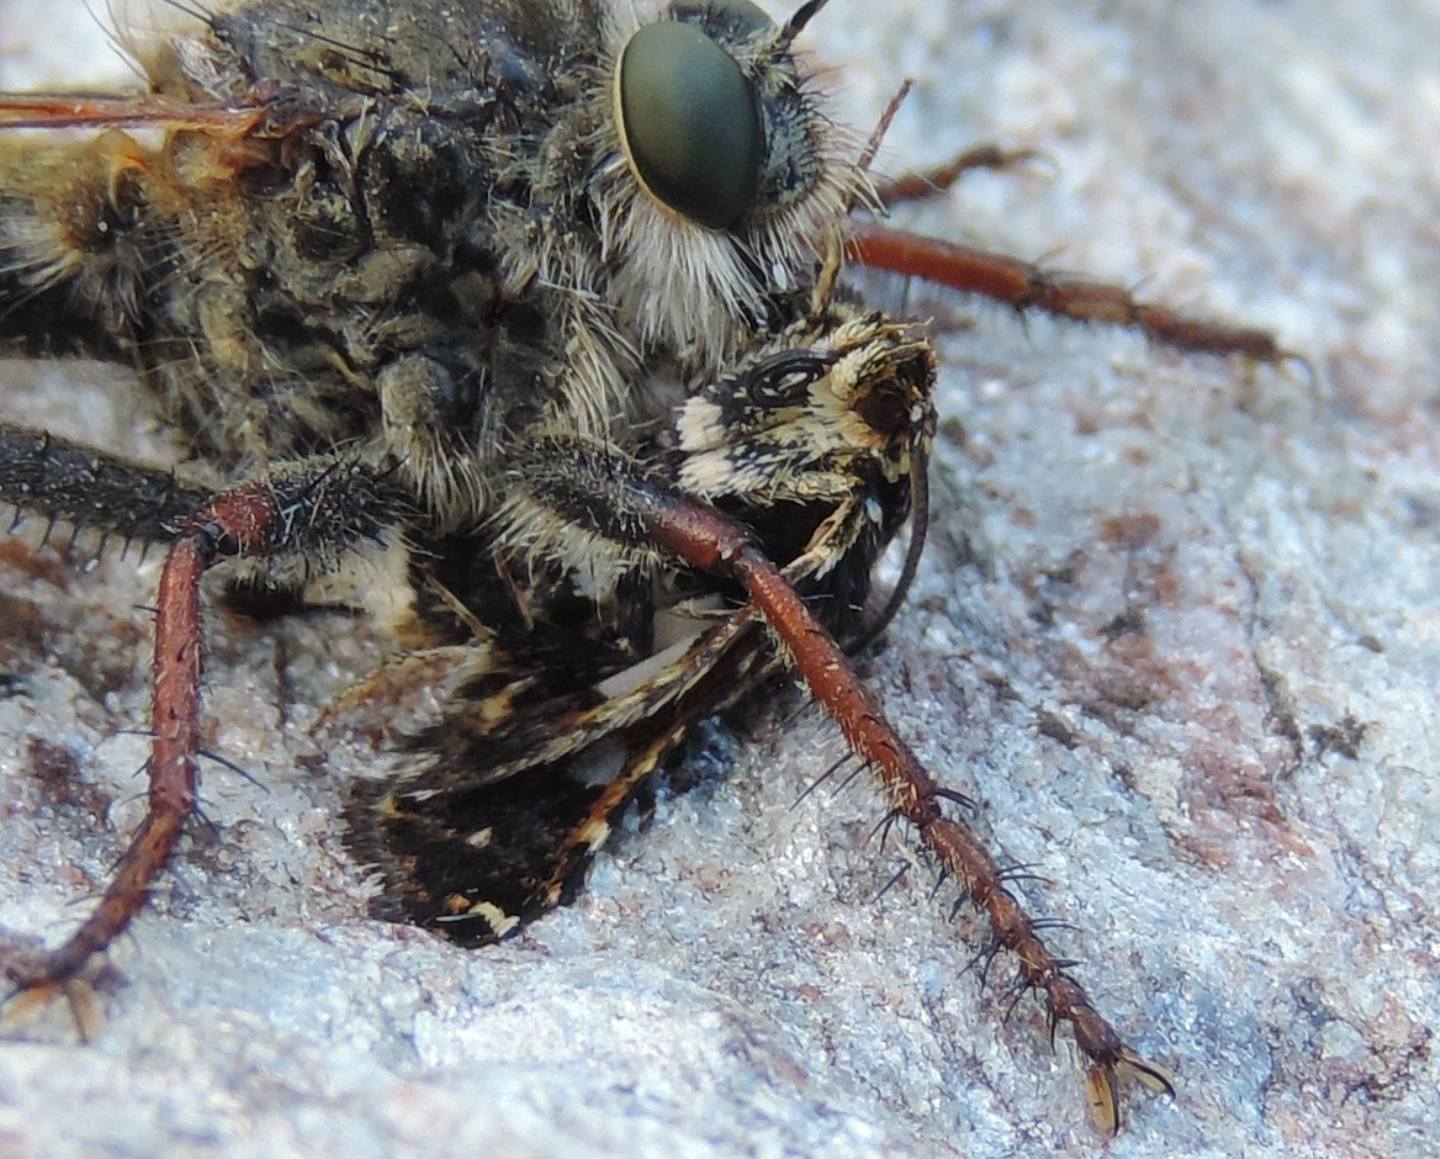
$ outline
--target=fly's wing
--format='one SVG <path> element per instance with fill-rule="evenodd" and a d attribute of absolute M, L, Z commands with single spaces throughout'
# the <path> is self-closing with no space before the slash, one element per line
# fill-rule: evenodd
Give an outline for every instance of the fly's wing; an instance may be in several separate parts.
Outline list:
<path fill-rule="evenodd" d="M 498 939 L 573 897 L 590 860 L 612 831 L 613 819 L 683 738 L 689 727 L 734 702 L 774 668 L 773 656 L 749 609 L 733 611 L 705 632 L 579 692 L 547 693 L 545 665 L 536 658 L 490 649 L 476 685 L 489 693 L 461 701 L 442 722 L 413 740 L 418 768 L 395 781 L 363 783 L 356 788 L 346 810 L 349 849 L 379 873 L 383 891 L 371 905 L 376 917 L 436 927 L 461 944 L 478 945 Z"/>
<path fill-rule="evenodd" d="M 229 180 L 259 160 L 252 143 L 277 129 L 264 102 L 190 103 L 156 94 L 125 95 L 59 94 L 0 94 L 0 355 L 15 357 L 81 356 L 114 362 L 131 362 L 142 335 L 146 287 L 192 260 L 174 224 L 209 193 L 210 210 Z M 127 133 L 135 128 L 167 140 L 184 133 L 205 141 L 208 162 L 203 178 L 178 172 L 165 148 Z"/>
<path fill-rule="evenodd" d="M 522 638 L 475 645 L 476 663 L 444 719 L 411 740 L 415 768 L 393 780 L 359 784 L 346 807 L 348 849 L 380 875 L 382 891 L 371 905 L 376 917 L 435 927 L 463 945 L 490 943 L 573 898 L 593 855 L 610 835 L 614 818 L 695 724 L 738 701 L 783 665 L 753 606 L 745 606 L 625 670 L 576 688 L 575 658 L 560 671 L 554 652 L 528 651 Z M 843 500 L 816 529 L 806 549 L 783 571 L 787 579 L 825 602 L 852 585 L 848 572 L 871 564 L 871 547 L 856 532 L 869 521 L 861 493 Z"/>
<path fill-rule="evenodd" d="M 115 95 L 79 92 L 0 94 L 0 129 L 104 129 L 143 128 L 167 131 L 202 131 L 240 138 L 253 130 L 266 116 L 260 101 L 247 104 L 179 102 L 163 96 L 151 94 Z"/>

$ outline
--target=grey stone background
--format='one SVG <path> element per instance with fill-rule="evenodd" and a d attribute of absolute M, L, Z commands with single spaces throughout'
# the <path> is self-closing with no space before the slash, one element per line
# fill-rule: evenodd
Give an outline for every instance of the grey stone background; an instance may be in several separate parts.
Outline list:
<path fill-rule="evenodd" d="M 1437 369 L 1440 365 L 1440 6 L 1434 0 L 1018 3 L 836 0 L 814 27 L 851 119 L 870 124 L 904 75 L 918 82 L 882 157 L 892 172 L 939 159 L 976 140 L 1042 148 L 1057 171 L 981 175 L 904 217 L 909 225 L 1130 283 L 1159 301 L 1272 327 L 1314 364 L 1318 379 L 1152 348 L 1136 336 L 1033 319 L 880 281 L 879 299 L 941 322 L 945 367 L 931 549 L 911 604 L 867 669 L 907 736 L 948 782 L 978 797 L 997 846 L 1051 879 L 1026 889 L 1036 908 L 1081 927 L 1057 938 L 1102 1007 L 1142 1050 L 1180 1072 L 1176 1102 L 1133 1093 L 1113 1155 L 1424 1155 L 1440 1146 L 1436 1062 L 1440 791 Z M 596 867 L 585 899 L 504 946 L 475 953 L 365 918 L 363 879 L 340 851 L 336 809 L 347 779 L 383 767 L 365 736 L 309 733 L 320 709 L 376 663 L 379 644 L 363 623 L 328 614 L 266 626 L 212 618 L 208 706 L 213 745 L 260 776 L 265 792 L 217 768 L 205 780 L 207 814 L 132 937 L 116 948 L 104 1035 L 82 1048 L 57 1009 L 5 1027 L 0 1047 L 0 1153 L 347 1155 L 1087 1154 L 1096 1148 L 1069 1045 L 1052 1055 L 1033 1002 L 1002 1022 L 1004 995 L 963 970 L 979 939 L 971 916 L 950 924 L 922 873 L 874 903 L 898 856 L 865 845 L 882 808 L 868 785 L 789 804 L 839 750 L 816 712 L 753 712 L 715 733 L 644 831 L 636 819 Z M 68 568 L 28 530 L 0 546 L 0 668 L 18 681 L 0 704 L 0 926 L 11 939 L 70 930 L 138 818 L 144 741 L 116 731 L 144 724 L 153 561 Z M 170 451 L 117 379 L 6 365 L 0 371 L 3 413 L 157 458 Z M 79 3 L 0 0 L 0 84 L 92 78 L 117 66 Z"/>

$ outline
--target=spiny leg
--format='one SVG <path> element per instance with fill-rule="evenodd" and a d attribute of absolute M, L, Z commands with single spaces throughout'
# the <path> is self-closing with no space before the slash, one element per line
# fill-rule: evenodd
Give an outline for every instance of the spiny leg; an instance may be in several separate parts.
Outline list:
<path fill-rule="evenodd" d="M 1176 349 L 1221 355 L 1233 354 L 1272 364 L 1296 358 L 1267 331 L 1188 317 L 1169 308 L 1138 300 L 1125 288 L 1091 279 L 1063 277 L 1046 272 L 1041 266 L 1003 254 L 958 244 L 875 223 L 856 222 L 847 249 L 847 256 L 859 264 L 926 280 L 963 292 L 978 294 L 1010 305 L 1018 312 L 1035 309 L 1080 322 L 1130 327 Z M 969 172 L 979 169 L 1003 169 L 1045 158 L 1039 151 L 983 145 L 964 151 L 947 163 L 876 184 L 875 194 L 885 209 L 948 190 Z"/>
<path fill-rule="evenodd" d="M 31 510 L 54 522 L 142 542 L 169 542 L 189 517 L 211 496 L 209 490 L 180 482 L 170 471 L 148 466 L 31 428 L 0 422 L 0 502 L 15 507 L 17 521 Z"/>
<path fill-rule="evenodd" d="M 982 144 L 964 150 L 949 161 L 933 167 L 876 182 L 874 193 L 881 206 L 888 209 L 896 205 L 925 198 L 949 189 L 967 173 L 982 169 L 1001 170 L 1013 168 L 1035 161 L 1045 160 L 1045 154 L 1031 148 L 1009 149 L 993 144 Z"/>
<path fill-rule="evenodd" d="M 1153 340 L 1181 350 L 1220 355 L 1238 355 L 1263 363 L 1277 364 L 1297 358 L 1268 331 L 1192 318 L 1165 307 L 1139 300 L 1121 286 L 1091 280 L 1062 278 L 1020 259 L 877 224 L 856 221 L 847 246 L 847 256 L 858 264 L 922 279 L 963 292 L 977 294 L 1010 305 L 1018 311 L 1037 310 L 1080 322 L 1122 326 L 1137 330 Z"/>
<path fill-rule="evenodd" d="M 52 527 L 59 524 L 101 533 L 99 553 L 108 537 L 119 536 L 126 544 L 168 542 L 210 494 L 206 489 L 183 485 L 170 471 L 151 467 L 35 429 L 0 422 L 0 504 L 11 505 L 15 514 L 7 530 L 14 531 L 28 514 L 38 513 Z M 90 1039 L 98 1020 L 87 988 L 69 986 L 62 978 L 60 984 L 69 1004 L 81 1039 Z M 34 970 L 44 960 L 13 954 L 4 969 L 12 981 Z M 136 834 L 137 844 L 151 845 L 159 836 L 155 833 Z M 30 992 L 45 997 L 45 987 Z"/>
<path fill-rule="evenodd" d="M 145 903 L 151 885 L 166 865 L 195 803 L 198 762 L 203 750 L 201 726 L 202 622 L 200 612 L 200 581 L 206 570 L 223 559 L 275 560 L 290 557 L 316 560 L 320 567 L 331 566 L 340 553 L 364 539 L 378 540 L 398 507 L 381 477 L 357 462 L 331 458 L 278 467 L 263 477 L 209 499 L 174 528 L 156 599 L 152 716 L 152 752 L 146 766 L 149 782 L 147 811 L 94 911 L 59 948 L 5 969 L 17 992 L 65 987 L 121 934 Z M 64 489 L 49 493 L 57 502 Z"/>
<path fill-rule="evenodd" d="M 1040 928 L 1006 885 L 1007 874 L 969 826 L 941 811 L 948 792 L 938 785 L 889 721 L 851 667 L 841 647 L 815 617 L 793 585 L 766 556 L 744 526 L 709 505 L 679 493 L 620 454 L 598 447 L 577 445 L 567 455 L 556 438 L 522 465 L 524 482 L 537 502 L 631 550 L 658 547 L 699 571 L 739 583 L 791 657 L 792 666 L 840 728 L 853 752 L 875 773 L 898 818 L 908 821 L 931 853 L 987 917 L 995 943 L 1019 957 L 1019 987 L 1043 993 L 1052 1030 L 1063 1022 L 1071 1024 L 1078 1046 L 1089 1061 L 1087 1083 L 1093 1117 L 1100 1129 L 1113 1134 L 1120 1124 L 1117 1077 L 1135 1077 L 1150 1089 L 1174 1094 L 1169 1074 L 1133 1051 L 1090 1002 L 1083 988 L 1066 971 L 1069 963 L 1053 955 L 1038 932 Z"/>

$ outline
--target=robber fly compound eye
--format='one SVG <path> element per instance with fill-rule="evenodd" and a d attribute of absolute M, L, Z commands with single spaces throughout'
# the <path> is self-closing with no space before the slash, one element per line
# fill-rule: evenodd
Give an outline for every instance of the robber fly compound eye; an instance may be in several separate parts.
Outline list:
<path fill-rule="evenodd" d="M 621 140 L 631 169 L 646 192 L 659 203 L 699 225 L 720 231 L 735 226 L 754 202 L 764 163 L 764 142 L 758 98 L 754 88 L 729 53 L 695 25 L 670 19 L 640 28 L 625 45 L 616 68 L 615 109 Z"/>

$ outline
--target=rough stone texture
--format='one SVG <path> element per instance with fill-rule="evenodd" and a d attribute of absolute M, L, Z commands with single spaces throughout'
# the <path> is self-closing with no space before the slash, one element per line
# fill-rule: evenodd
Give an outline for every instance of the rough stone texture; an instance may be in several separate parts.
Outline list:
<path fill-rule="evenodd" d="M 1151 348 L 1134 335 L 1064 326 L 913 290 L 907 308 L 948 323 L 931 549 L 914 598 L 869 670 L 903 730 L 948 781 L 983 800 L 982 828 L 1051 881 L 1026 888 L 1036 907 L 1080 927 L 1056 938 L 1116 1024 L 1183 1077 L 1175 1103 L 1135 1095 L 1114 1154 L 1421 1154 L 1437 1147 L 1437 891 L 1440 629 L 1436 584 L 1440 235 L 1440 6 L 1431 0 L 1064 4 L 835 0 L 816 26 L 856 121 L 872 121 L 902 76 L 917 78 L 883 161 L 897 172 L 984 139 L 1043 148 L 1057 173 L 982 175 L 905 217 L 924 228 L 1127 282 L 1148 274 L 1148 297 L 1271 327 L 1313 363 L 1318 379 Z M 0 1148 L 9 1153 L 378 1154 L 423 1150 L 503 1155 L 1085 1153 L 1095 1147 L 1069 1045 L 1052 1056 L 1033 1003 L 1003 1022 L 1004 993 L 964 971 L 978 934 L 919 873 L 873 904 L 897 860 L 864 844 L 882 808 L 867 786 L 789 804 L 839 749 L 819 717 L 754 714 L 712 737 L 683 794 L 663 792 L 647 832 L 635 821 L 597 866 L 584 900 L 502 947 L 474 953 L 364 917 L 364 882 L 339 849 L 336 809 L 346 780 L 377 765 L 362 746 L 309 735 L 319 709 L 376 661 L 365 624 L 323 614 L 260 628 L 223 616 L 211 622 L 211 743 L 260 777 L 264 791 L 218 769 L 206 778 L 208 817 L 114 963 L 126 981 L 107 995 L 104 1035 L 80 1048 L 57 1010 L 8 1028 L 0 1050 Z M 0 669 L 17 677 L 0 708 L 0 928 L 56 939 L 69 929 L 135 823 L 144 741 L 116 730 L 144 724 L 152 563 L 66 567 L 30 533 L 0 545 Z M 155 456 L 166 448 L 114 379 L 4 367 L 3 412 Z M 61 50 L 62 5 L 0 0 L 0 82 L 114 68 L 77 3 L 80 43 Z"/>

